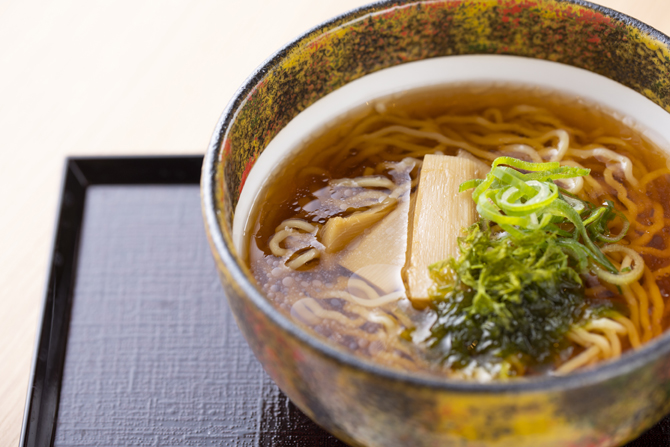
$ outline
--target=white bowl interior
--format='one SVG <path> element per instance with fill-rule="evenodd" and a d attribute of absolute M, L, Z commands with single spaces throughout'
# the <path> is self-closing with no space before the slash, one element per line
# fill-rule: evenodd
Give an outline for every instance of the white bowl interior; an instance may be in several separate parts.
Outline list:
<path fill-rule="evenodd" d="M 670 113 L 635 91 L 610 79 L 586 70 L 550 61 L 502 55 L 464 55 L 434 58 L 405 64 L 385 69 L 360 78 L 323 97 L 298 115 L 273 139 L 258 159 L 248 175 L 236 207 L 233 224 L 233 242 L 239 254 L 245 257 L 248 221 L 255 199 L 262 190 L 275 169 L 294 152 L 301 149 L 305 143 L 322 132 L 349 112 L 365 104 L 403 92 L 427 87 L 461 83 L 524 84 L 528 86 L 556 91 L 594 103 L 643 135 L 663 150 L 670 153 Z"/>

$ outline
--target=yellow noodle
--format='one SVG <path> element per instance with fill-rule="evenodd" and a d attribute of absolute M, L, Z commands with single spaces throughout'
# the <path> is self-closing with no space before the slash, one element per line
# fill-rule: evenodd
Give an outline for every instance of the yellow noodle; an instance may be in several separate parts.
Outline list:
<path fill-rule="evenodd" d="M 392 137 L 377 137 L 373 140 L 375 144 L 379 144 L 384 145 L 395 147 L 403 149 L 407 151 L 422 151 L 429 150 L 434 151 L 439 150 L 435 147 L 432 147 L 408 142 Z M 424 132 L 426 133 L 432 134 L 435 132 Z M 424 131 L 415 131 L 418 132 L 422 132 Z"/>
<path fill-rule="evenodd" d="M 534 114 L 534 115 L 545 114 L 549 113 L 547 110 L 539 107 L 523 104 L 519 104 L 521 105 L 516 105 L 510 108 L 506 115 L 508 119 L 512 119 L 521 115 Z"/>
<path fill-rule="evenodd" d="M 435 119 L 436 123 L 440 124 L 453 123 L 463 123 L 476 124 L 486 129 L 498 131 L 507 131 L 516 133 L 530 137 L 536 137 L 542 135 L 537 130 L 514 123 L 492 122 L 480 116 L 458 116 L 444 115 L 446 116 L 441 116 Z"/>
<path fill-rule="evenodd" d="M 441 126 L 440 129 L 440 133 L 441 133 L 452 140 L 457 141 L 465 141 L 465 140 L 464 136 L 455 129 L 451 127 Z M 482 158 L 484 157 L 479 157 Z"/>
<path fill-rule="evenodd" d="M 629 310 L 630 314 L 630 320 L 636 329 L 639 334 L 640 330 L 640 319 L 638 302 L 637 300 L 631 291 L 629 286 L 625 285 L 620 287 L 623 291 L 623 295 L 628 305 Z"/>
<path fill-rule="evenodd" d="M 421 138 L 432 139 L 446 146 L 461 148 L 466 150 L 482 158 L 493 160 L 496 156 L 489 152 L 482 150 L 463 141 L 455 141 L 437 132 L 425 132 L 416 130 L 403 126 L 395 125 L 382 129 L 374 134 L 370 134 L 370 138 L 376 138 L 392 132 L 397 132 L 404 133 Z"/>
<path fill-rule="evenodd" d="M 590 343 L 582 337 L 580 333 L 576 332 L 574 329 L 569 331 L 566 335 L 566 337 L 582 347 L 588 347 L 592 345 L 592 343 Z"/>
<path fill-rule="evenodd" d="M 523 137 L 513 134 L 497 134 L 499 133 L 488 134 L 485 136 L 481 136 L 471 132 L 463 132 L 464 137 L 471 142 L 477 144 L 498 147 L 496 146 L 511 144 L 524 144 L 532 147 L 539 151 L 543 146 L 538 140 L 531 138 Z"/>
<path fill-rule="evenodd" d="M 645 191 L 649 183 L 664 175 L 670 174 L 670 168 L 662 168 L 657 170 L 650 172 L 640 179 L 639 185 L 641 190 Z"/>
<path fill-rule="evenodd" d="M 636 153 L 635 151 L 629 152 L 622 150 L 613 151 L 605 148 L 600 144 L 592 143 L 584 146 L 582 149 L 590 151 L 595 149 L 597 152 L 606 151 L 611 155 L 601 154 L 606 160 L 620 162 L 622 166 L 630 161 L 631 171 L 637 173 L 636 179 L 636 183 L 630 183 L 636 186 L 640 184 L 637 176 L 642 177 L 649 172 L 645 166 L 644 163 L 638 156 L 643 154 Z M 618 154 L 618 158 L 609 158 Z"/>
<path fill-rule="evenodd" d="M 644 276 L 645 280 L 645 285 L 649 292 L 652 303 L 652 327 L 654 336 L 659 336 L 662 332 L 662 321 L 665 309 L 665 305 L 658 286 L 655 281 L 654 276 L 648 268 L 645 268 Z"/>
<path fill-rule="evenodd" d="M 356 156 L 348 158 L 338 165 L 338 168 L 343 169 L 348 167 L 357 165 L 374 155 L 381 153 L 387 149 L 386 145 L 379 144 L 374 144 L 361 150 Z"/>
<path fill-rule="evenodd" d="M 659 269 L 653 272 L 655 279 L 658 279 L 662 277 L 666 276 L 670 274 L 670 265 L 667 266 Z M 640 249 L 637 250 L 640 251 Z"/>
<path fill-rule="evenodd" d="M 598 331 L 602 332 L 608 340 L 611 351 L 609 356 L 605 354 L 605 351 L 601 349 L 605 358 L 618 358 L 621 354 L 621 343 L 618 334 L 625 335 L 627 331 L 625 327 L 611 319 L 607 318 L 599 318 L 601 319 L 591 321 L 584 326 L 584 330 L 591 332 Z"/>
<path fill-rule="evenodd" d="M 660 250 L 653 247 L 636 247 L 636 251 L 641 254 L 652 255 L 659 258 L 665 258 L 670 257 L 670 247 Z"/>
<path fill-rule="evenodd" d="M 286 263 L 286 266 L 292 269 L 297 269 L 301 267 L 305 264 L 314 259 L 318 258 L 320 254 L 318 250 L 312 248 L 295 259 L 290 261 Z"/>
<path fill-rule="evenodd" d="M 398 326 L 396 322 L 389 316 L 379 311 L 368 311 L 366 312 L 363 310 L 365 316 L 367 320 L 372 322 L 378 324 L 382 325 L 389 334 L 397 332 Z"/>
<path fill-rule="evenodd" d="M 554 371 L 554 374 L 561 375 L 569 373 L 589 363 L 592 359 L 597 358 L 600 353 L 600 349 L 597 345 L 593 345 L 577 356 L 571 359 L 563 364 Z"/>
<path fill-rule="evenodd" d="M 601 330 L 603 331 L 608 330 L 620 334 L 626 334 L 627 330 L 624 326 L 610 318 L 600 318 L 598 319 L 589 321 L 583 328 L 589 331 L 596 330 Z"/>
<path fill-rule="evenodd" d="M 313 232 L 317 230 L 317 227 L 301 219 L 285 219 L 276 229 L 276 231 L 287 230 L 291 228 L 300 229 L 307 232 Z"/>
<path fill-rule="evenodd" d="M 612 172 L 608 167 L 604 171 L 604 178 L 607 184 L 616 190 L 618 199 L 624 204 L 630 213 L 632 215 L 636 216 L 638 213 L 638 209 L 637 205 L 628 198 L 627 192 L 624 186 L 613 178 Z M 631 221 L 631 226 L 638 224 L 636 220 Z"/>
<path fill-rule="evenodd" d="M 337 187 L 362 188 L 379 188 L 394 189 L 396 186 L 392 180 L 382 176 L 363 176 L 365 177 L 346 178 L 335 180 L 330 182 L 330 185 Z M 357 195 L 378 193 L 381 191 L 371 190 L 359 194 Z"/>
<path fill-rule="evenodd" d="M 582 150 L 572 149 L 568 150 L 569 155 L 581 158 L 586 158 L 597 157 L 604 158 L 609 161 L 615 161 L 620 165 L 625 177 L 628 182 L 634 186 L 638 186 L 638 182 L 633 173 L 633 164 L 629 158 L 604 148 L 594 148 L 596 149 Z"/>
<path fill-rule="evenodd" d="M 641 342 L 648 342 L 653 336 L 653 332 L 649 312 L 649 301 L 646 292 L 638 282 L 634 282 L 629 285 L 630 289 L 635 295 L 639 303 L 640 317 L 640 324 L 642 331 L 642 335 Z"/>
<path fill-rule="evenodd" d="M 336 321 L 341 324 L 351 327 L 358 326 L 364 322 L 360 317 L 353 319 L 348 318 L 339 312 L 323 309 L 319 303 L 312 298 L 303 298 L 295 303 L 293 306 L 293 310 L 306 320 L 309 321 L 309 315 L 305 312 L 309 312 L 322 319 L 328 319 Z"/>
<path fill-rule="evenodd" d="M 355 278 L 349 278 L 348 280 L 344 278 L 347 282 L 348 287 L 351 291 L 351 289 L 356 289 L 364 293 L 366 298 L 369 300 L 376 299 L 380 297 L 376 290 L 365 281 L 361 279 Z"/>
<path fill-rule="evenodd" d="M 359 305 L 367 307 L 377 307 L 397 301 L 404 296 L 404 291 L 393 292 L 375 299 L 363 299 L 344 291 L 333 290 L 319 296 L 317 297 L 320 299 L 335 298 L 340 298 Z"/>
<path fill-rule="evenodd" d="M 577 194 L 583 189 L 584 183 L 584 177 L 576 177 L 569 179 L 561 179 L 559 182 L 559 186 L 561 186 L 568 192 L 573 194 Z"/>
<path fill-rule="evenodd" d="M 335 154 L 339 154 L 343 152 L 347 152 L 344 155 L 349 152 L 342 149 L 349 145 L 351 141 L 371 127 L 386 120 L 385 116 L 376 115 L 372 115 L 367 117 L 355 126 L 338 144 L 322 150 L 312 159 L 311 164 L 320 166 L 324 164 L 324 161 L 330 159 Z"/>
<path fill-rule="evenodd" d="M 286 255 L 289 251 L 288 249 L 281 248 L 279 244 L 284 241 L 287 237 L 291 235 L 292 231 L 290 230 L 282 230 L 275 233 L 275 234 L 270 241 L 268 245 L 274 255 L 278 257 L 282 257 Z"/>
<path fill-rule="evenodd" d="M 605 358 L 609 358 L 611 355 L 611 348 L 608 340 L 604 337 L 587 331 L 581 328 L 574 328 L 566 335 L 571 339 L 585 347 L 593 345 L 597 345 Z"/>
<path fill-rule="evenodd" d="M 411 152 L 403 156 L 404 159 L 406 155 L 414 158 L 417 157 L 422 157 L 428 154 L 432 154 L 436 152 L 437 151 L 430 150 L 426 150 L 424 151 L 417 151 Z"/>
<path fill-rule="evenodd" d="M 570 141 L 568 133 L 564 130 L 560 129 L 549 131 L 538 140 L 543 143 L 555 139 L 559 140 L 556 148 L 544 149 L 541 153 L 542 156 L 549 155 L 549 161 L 561 161 L 564 157 L 568 150 Z"/>
<path fill-rule="evenodd" d="M 514 144 L 510 145 L 507 145 L 500 148 L 502 152 L 520 153 L 528 156 L 532 162 L 539 163 L 544 161 L 535 149 L 527 145 L 523 144 Z"/>
<path fill-rule="evenodd" d="M 636 221 L 636 227 L 643 232 L 642 236 L 632 240 L 631 243 L 632 246 L 643 246 L 649 243 L 655 235 L 661 231 L 665 227 L 665 222 L 663 206 L 657 202 L 653 202 L 652 205 L 653 209 L 652 224 L 649 226 L 644 226 Z"/>
<path fill-rule="evenodd" d="M 611 349 L 611 354 L 610 358 L 616 358 L 620 357 L 621 353 L 621 343 L 616 333 L 612 330 L 603 330 L 604 333 L 610 343 Z"/>
<path fill-rule="evenodd" d="M 415 127 L 420 129 L 426 127 L 430 127 L 437 131 L 438 127 L 435 119 L 413 119 L 406 117 L 401 117 L 395 116 L 388 114 L 390 115 L 385 115 L 386 120 L 394 124 L 397 124 L 408 127 Z"/>
<path fill-rule="evenodd" d="M 603 191 L 603 187 L 590 175 L 580 178 L 586 181 L 592 189 L 601 192 Z M 566 166 L 578 167 L 583 169 L 585 167 L 573 159 L 563 159 L 561 161 L 561 165 Z"/>
<path fill-rule="evenodd" d="M 318 154 L 311 162 L 318 165 L 324 164 L 325 160 L 330 159 L 329 165 L 339 165 L 348 155 L 350 150 L 359 143 L 369 140 L 369 131 L 371 128 L 378 127 L 378 124 L 391 121 L 391 117 L 383 115 L 374 115 L 367 118 L 353 129 L 355 130 L 350 133 L 340 142 L 336 145 L 326 149 Z"/>
<path fill-rule="evenodd" d="M 563 129 L 567 131 L 570 135 L 577 136 L 584 136 L 585 134 L 584 132 L 576 128 L 569 126 L 557 119 L 549 117 L 539 117 L 536 121 L 538 123 L 545 124 L 546 126 L 545 130 L 557 129 Z"/>
<path fill-rule="evenodd" d="M 607 144 L 621 147 L 630 151 L 635 150 L 628 143 L 621 139 L 616 137 L 606 136 L 608 137 L 602 136 L 604 137 L 599 137 L 594 139 L 594 143 L 600 144 L 607 145 Z"/>
<path fill-rule="evenodd" d="M 641 345 L 639 335 L 637 330 L 635 326 L 631 320 L 625 317 L 621 316 L 616 316 L 612 318 L 621 324 L 626 328 L 629 340 L 633 348 L 637 348 Z"/>
<path fill-rule="evenodd" d="M 484 111 L 483 114 L 487 119 L 496 123 L 501 123 L 504 121 L 502 113 L 498 108 L 489 108 Z"/>

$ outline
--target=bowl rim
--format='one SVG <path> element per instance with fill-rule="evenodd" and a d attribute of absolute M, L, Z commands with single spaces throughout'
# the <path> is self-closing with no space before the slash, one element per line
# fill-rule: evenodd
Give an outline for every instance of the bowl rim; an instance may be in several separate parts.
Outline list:
<path fill-rule="evenodd" d="M 554 391 L 575 389 L 607 381 L 627 374 L 670 353 L 670 330 L 648 342 L 640 349 L 628 352 L 615 361 L 607 361 L 591 369 L 576 372 L 563 376 L 542 376 L 484 383 L 473 381 L 457 380 L 407 372 L 380 365 L 340 349 L 316 336 L 310 334 L 276 309 L 248 278 L 243 267 L 239 265 L 233 245 L 228 246 L 224 239 L 216 207 L 217 167 L 224 138 L 241 104 L 268 72 L 277 66 L 288 53 L 316 33 L 344 23 L 359 19 L 369 13 L 422 2 L 421 0 L 381 0 L 345 12 L 312 27 L 282 47 L 264 61 L 244 82 L 236 91 L 219 118 L 204 157 L 201 180 L 202 209 L 206 228 L 216 255 L 227 270 L 232 280 L 258 309 L 276 325 L 306 346 L 335 362 L 364 373 L 376 375 L 387 380 L 421 388 L 437 389 L 457 393 L 517 394 L 541 391 Z M 650 26 L 632 17 L 606 7 L 582 0 L 552 0 L 558 3 L 566 3 L 584 7 L 604 14 L 616 20 L 634 27 L 670 48 L 670 37 Z"/>

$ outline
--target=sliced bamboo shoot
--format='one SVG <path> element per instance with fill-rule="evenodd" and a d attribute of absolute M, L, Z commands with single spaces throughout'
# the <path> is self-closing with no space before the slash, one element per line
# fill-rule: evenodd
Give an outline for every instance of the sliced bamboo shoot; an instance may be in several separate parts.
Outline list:
<path fill-rule="evenodd" d="M 368 233 L 361 238 L 359 242 L 349 248 L 344 252 L 340 261 L 341 265 L 380 289 L 386 294 L 403 288 L 401 270 L 406 262 L 407 241 L 410 200 L 405 196 L 393 211 L 381 221 L 373 226 Z"/>
<path fill-rule="evenodd" d="M 488 171 L 468 158 L 439 155 L 425 155 L 421 171 L 415 207 L 411 221 L 408 245 L 408 259 L 404 273 L 408 294 L 412 301 L 419 305 L 425 304 L 428 299 L 428 290 L 432 284 L 427 267 L 435 262 L 459 255 L 457 239 L 462 233 L 462 229 L 469 226 L 478 219 L 475 205 L 471 198 L 471 192 L 458 193 L 460 183 L 473 178 L 483 178 Z"/>
<path fill-rule="evenodd" d="M 364 232 L 363 231 L 378 222 L 392 210 L 396 207 L 397 200 L 393 199 L 388 199 L 383 203 L 363 212 L 357 212 L 345 218 L 337 217 L 329 219 L 325 226 L 323 227 L 321 241 L 326 248 L 326 253 L 333 253 L 341 250 L 355 238 Z"/>

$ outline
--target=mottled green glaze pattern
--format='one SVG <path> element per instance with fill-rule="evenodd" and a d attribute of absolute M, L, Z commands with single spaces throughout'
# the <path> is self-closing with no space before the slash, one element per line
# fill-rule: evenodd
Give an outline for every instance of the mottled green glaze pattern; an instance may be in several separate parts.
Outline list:
<path fill-rule="evenodd" d="M 235 316 L 254 353 L 283 391 L 311 418 L 353 446 L 380 447 L 409 446 L 529 446 L 605 447 L 619 445 L 638 435 L 670 410 L 670 340 L 665 336 L 623 360 L 588 372 L 560 378 L 481 385 L 439 381 L 386 370 L 341 352 L 311 337 L 273 309 L 253 285 L 248 269 L 236 258 L 231 239 L 232 211 L 251 167 L 269 142 L 294 116 L 328 93 L 361 76 L 402 63 L 440 56 L 467 54 L 507 54 L 556 61 L 596 72 L 630 87 L 670 111 L 670 62 L 667 37 L 620 14 L 580 1 L 532 0 L 429 1 L 424 2 L 383 2 L 346 14 L 304 35 L 268 61 L 240 91 L 222 117 L 209 150 L 203 176 L 203 196 L 208 232 L 225 290 Z"/>

